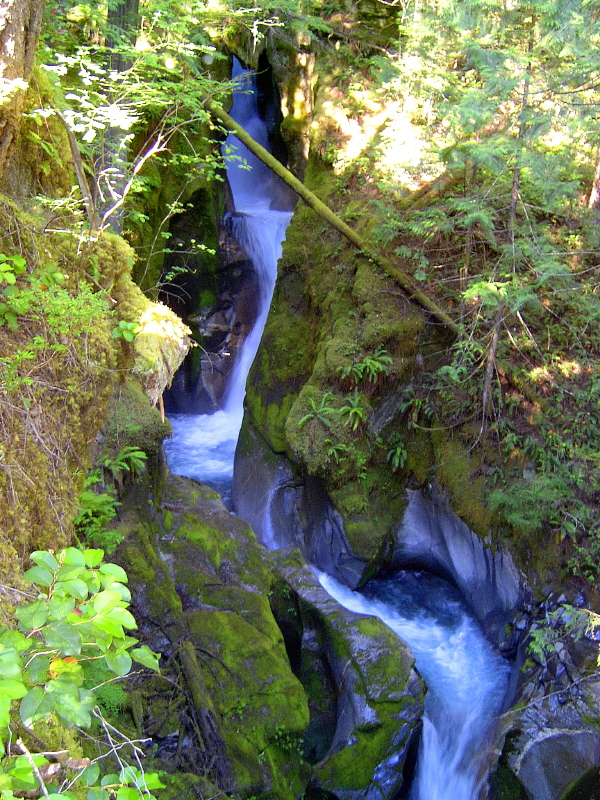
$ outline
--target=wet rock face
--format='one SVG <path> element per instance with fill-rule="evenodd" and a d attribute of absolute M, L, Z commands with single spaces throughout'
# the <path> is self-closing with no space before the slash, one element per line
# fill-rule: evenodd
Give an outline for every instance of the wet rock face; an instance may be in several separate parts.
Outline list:
<path fill-rule="evenodd" d="M 258 537 L 270 547 L 299 547 L 307 561 L 354 589 L 360 583 L 367 568 L 378 568 L 352 551 L 344 530 L 343 520 L 332 504 L 318 479 L 295 474 L 287 458 L 273 453 L 252 426 L 245 424 L 236 453 L 234 477 L 234 506 L 238 515 L 250 522 Z M 494 553 L 453 513 L 441 490 L 433 489 L 427 497 L 422 491 L 408 490 L 409 506 L 395 530 L 391 570 L 414 567 L 442 574 L 455 583 L 481 622 L 487 636 L 496 645 L 504 641 L 506 623 L 510 621 L 521 600 L 521 587 L 519 575 L 509 555 L 498 550 Z"/>
<path fill-rule="evenodd" d="M 435 572 L 441 572 L 455 583 L 480 621 L 488 638 L 495 644 L 501 644 L 504 638 L 506 622 L 510 621 L 520 602 L 522 592 L 519 574 L 510 556 L 499 549 L 494 553 L 482 543 L 481 539 L 450 509 L 448 501 L 440 491 L 433 488 L 427 496 L 422 491 L 408 490 L 409 504 L 404 516 L 396 529 L 392 562 L 395 568 L 416 567 Z"/>
<path fill-rule="evenodd" d="M 234 237 L 226 215 L 220 234 L 220 267 L 218 273 L 218 286 L 216 296 L 208 292 L 209 304 L 205 307 L 188 310 L 186 318 L 201 346 L 195 349 L 175 377 L 172 389 L 165 396 L 165 406 L 169 413 L 211 413 L 221 407 L 228 381 L 247 337 L 251 331 L 259 312 L 259 283 L 253 264 Z M 202 298 L 203 293 L 195 286 L 193 296 Z M 180 290 L 185 294 L 190 293 L 184 284 Z"/>
<path fill-rule="evenodd" d="M 306 560 L 317 568 L 330 574 L 352 588 L 357 588 L 367 564 L 364 559 L 353 553 L 346 536 L 342 519 L 327 496 L 319 480 L 310 476 L 296 476 L 287 458 L 273 453 L 260 436 L 251 426 L 243 425 L 235 457 L 233 496 L 234 507 L 238 516 L 250 523 L 258 538 L 270 548 L 299 548 Z"/>
<path fill-rule="evenodd" d="M 586 625 L 587 613 L 567 604 L 565 594 L 558 598 L 551 596 L 536 609 L 529 609 L 531 639 L 524 640 L 520 661 L 525 661 L 518 674 L 515 708 L 504 715 L 501 724 L 501 737 L 506 737 L 503 756 L 506 766 L 525 788 L 533 800 L 585 800 L 595 795 L 583 789 L 591 781 L 596 791 L 598 783 L 594 778 L 600 764 L 600 734 L 597 723 L 600 705 L 600 682 L 597 671 L 599 652 L 598 634 Z M 527 648 L 527 641 L 538 642 L 534 648 Z"/>

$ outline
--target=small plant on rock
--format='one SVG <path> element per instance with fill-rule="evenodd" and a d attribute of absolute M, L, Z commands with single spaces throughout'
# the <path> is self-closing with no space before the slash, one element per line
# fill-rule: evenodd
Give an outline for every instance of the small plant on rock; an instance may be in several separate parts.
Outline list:
<path fill-rule="evenodd" d="M 339 409 L 337 413 L 342 417 L 345 417 L 345 424 L 350 427 L 353 432 L 357 432 L 362 425 L 367 421 L 367 411 L 362 403 L 362 399 L 357 389 L 355 389 L 352 395 L 349 395 L 346 400 L 346 404 Z"/>
<path fill-rule="evenodd" d="M 329 417 L 336 413 L 336 409 L 329 405 L 333 397 L 332 392 L 327 392 L 322 396 L 319 405 L 312 397 L 309 402 L 311 407 L 311 411 L 304 415 L 298 422 L 298 426 L 301 427 L 308 422 L 312 420 L 316 420 L 324 426 L 328 428 L 332 428 L 332 423 Z"/>

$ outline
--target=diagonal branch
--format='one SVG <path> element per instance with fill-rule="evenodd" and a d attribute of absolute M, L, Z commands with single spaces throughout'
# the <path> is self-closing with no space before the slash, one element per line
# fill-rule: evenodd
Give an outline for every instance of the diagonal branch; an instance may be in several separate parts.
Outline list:
<path fill-rule="evenodd" d="M 354 230 L 350 227 L 273 156 L 250 136 L 234 119 L 209 97 L 204 97 L 203 101 L 206 108 L 254 154 L 291 188 L 318 214 L 341 233 L 367 257 L 391 275 L 412 301 L 418 304 L 451 331 L 455 335 L 459 335 L 460 326 L 430 298 L 421 291 L 407 274 L 382 255 L 370 249 L 369 244 Z"/>

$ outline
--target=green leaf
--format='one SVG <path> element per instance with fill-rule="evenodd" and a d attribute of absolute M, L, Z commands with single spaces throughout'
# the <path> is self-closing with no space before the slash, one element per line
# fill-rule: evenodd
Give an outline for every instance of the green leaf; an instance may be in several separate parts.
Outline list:
<path fill-rule="evenodd" d="M 5 741 L 7 736 L 7 731 L 10 721 L 10 711 L 12 703 L 12 699 L 6 695 L 0 695 L 0 740 Z"/>
<path fill-rule="evenodd" d="M 19 622 L 19 630 L 26 632 L 42 627 L 48 619 L 49 611 L 47 604 L 43 600 L 39 600 L 33 603 L 25 606 L 16 607 L 15 614 Z"/>
<path fill-rule="evenodd" d="M 140 794 L 137 789 L 128 787 L 122 787 L 118 789 L 116 796 L 117 800 L 139 800 Z"/>
<path fill-rule="evenodd" d="M 28 690 L 22 682 L 14 679 L 0 679 L 0 695 L 3 695 L 11 699 L 18 699 L 24 697 Z"/>
<path fill-rule="evenodd" d="M 165 786 L 161 781 L 158 773 L 144 773 L 144 779 L 143 784 L 148 790 L 152 791 L 156 789 L 166 788 Z"/>
<path fill-rule="evenodd" d="M 86 566 L 89 568 L 93 568 L 98 566 L 101 562 L 104 556 L 104 550 L 97 548 L 95 549 L 91 548 L 83 551 L 83 554 Z"/>
<path fill-rule="evenodd" d="M 34 686 L 22 699 L 19 709 L 20 718 L 26 727 L 30 727 L 37 720 L 42 719 L 48 716 L 53 712 L 55 705 L 55 700 L 51 693 L 45 692 L 43 688 L 39 686 Z"/>
<path fill-rule="evenodd" d="M 50 659 L 44 655 L 35 655 L 24 672 L 25 680 L 32 683 L 42 683 L 47 681 L 50 662 Z"/>
<path fill-rule="evenodd" d="M 86 728 L 91 725 L 91 717 L 90 713 L 95 705 L 95 699 L 90 693 L 83 690 L 78 691 L 68 683 L 62 683 L 58 681 L 52 681 L 47 687 L 52 687 L 52 691 L 56 704 L 55 710 L 63 722 L 68 728 L 74 725 Z"/>
<path fill-rule="evenodd" d="M 11 649 L 10 651 L 0 654 L 0 677 L 6 679 L 20 677 L 22 672 L 22 660 L 17 652 Z"/>
<path fill-rule="evenodd" d="M 152 670 L 158 672 L 160 671 L 159 664 L 159 658 L 146 644 L 141 647 L 130 650 L 130 654 L 133 660 Z"/>
<path fill-rule="evenodd" d="M 84 786 L 92 786 L 97 783 L 100 773 L 100 768 L 97 763 L 93 763 L 83 770 L 80 776 L 81 781 Z"/>
<path fill-rule="evenodd" d="M 33 643 L 31 639 L 28 639 L 22 632 L 15 630 L 8 630 L 0 636 L 0 644 L 4 646 L 12 648 L 21 653 L 31 648 Z"/>
<path fill-rule="evenodd" d="M 111 637 L 121 638 L 125 635 L 123 629 L 122 625 L 115 620 L 110 619 L 108 616 L 99 616 L 94 619 L 94 626 Z M 108 641 L 106 647 L 109 643 Z"/>
<path fill-rule="evenodd" d="M 61 621 L 56 621 L 47 626 L 44 630 L 44 636 L 47 644 L 50 648 L 59 650 L 62 654 L 67 655 L 75 656 L 80 654 L 82 641 L 81 636 L 78 630 L 68 623 Z"/>
<path fill-rule="evenodd" d="M 34 566 L 26 571 L 23 576 L 27 580 L 35 584 L 38 584 L 45 587 L 49 587 L 52 583 L 54 579 L 53 573 L 41 566 Z"/>
<path fill-rule="evenodd" d="M 97 614 L 104 614 L 116 607 L 122 601 L 120 593 L 109 590 L 104 590 L 93 597 L 91 603 L 94 610 Z"/>
<path fill-rule="evenodd" d="M 107 590 L 117 592 L 121 597 L 122 601 L 129 603 L 131 600 L 131 593 L 127 586 L 121 583 L 114 582 L 105 587 Z"/>
<path fill-rule="evenodd" d="M 102 564 L 99 568 L 99 572 L 104 576 L 112 576 L 112 580 L 127 584 L 128 578 L 124 569 L 115 564 L 108 563 L 106 564 Z"/>
<path fill-rule="evenodd" d="M 109 791 L 102 789 L 91 789 L 87 794 L 87 800 L 109 800 Z"/>
<path fill-rule="evenodd" d="M 110 651 L 105 653 L 105 658 L 108 668 L 118 676 L 122 676 L 127 675 L 131 668 L 132 662 L 132 658 L 128 652 L 124 650 L 113 652 Z"/>
<path fill-rule="evenodd" d="M 78 578 L 75 578 L 63 581 L 57 586 L 63 589 L 65 593 L 78 600 L 82 601 L 87 599 L 88 595 L 88 587 L 84 581 Z"/>
<path fill-rule="evenodd" d="M 75 607 L 75 600 L 71 597 L 62 597 L 53 595 L 50 600 L 48 605 L 51 618 L 57 620 L 63 620 L 71 613 L 72 613 Z"/>
<path fill-rule="evenodd" d="M 64 564 L 73 565 L 84 567 L 86 566 L 84 556 L 82 552 L 76 548 L 70 547 L 63 551 L 64 553 L 63 562 Z"/>
<path fill-rule="evenodd" d="M 119 622 L 124 628 L 133 629 L 137 628 L 137 624 L 134 617 L 126 608 L 116 607 L 110 610 L 107 615 L 110 619 Z"/>
<path fill-rule="evenodd" d="M 9 327 L 12 332 L 17 332 L 19 328 L 18 319 L 16 315 L 13 311 L 7 311 L 4 315 L 6 321 Z"/>
<path fill-rule="evenodd" d="M 55 577 L 58 580 L 64 581 L 78 578 L 82 578 L 85 576 L 86 570 L 85 566 L 70 564 L 63 564 L 57 572 Z"/>

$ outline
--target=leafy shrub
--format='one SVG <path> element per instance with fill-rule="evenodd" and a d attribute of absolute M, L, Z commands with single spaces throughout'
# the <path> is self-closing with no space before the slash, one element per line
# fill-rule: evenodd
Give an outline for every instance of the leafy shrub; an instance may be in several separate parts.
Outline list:
<path fill-rule="evenodd" d="M 126 632 L 137 627 L 128 607 L 130 599 L 126 572 L 116 564 L 103 563 L 103 550 L 67 548 L 56 554 L 48 551 L 36 551 L 30 556 L 35 565 L 23 575 L 35 586 L 37 597 L 34 601 L 17 607 L 18 630 L 0 629 L 0 741 L 7 742 L 11 736 L 11 714 L 17 713 L 23 725 L 29 729 L 38 721 L 53 716 L 66 728 L 91 726 L 93 716 L 102 720 L 95 691 L 101 687 L 93 680 L 98 659 L 110 675 L 121 677 L 128 673 L 134 660 L 153 670 L 158 670 L 158 657 L 146 646 L 138 647 L 138 641 Z M 16 792 L 42 792 L 48 800 L 72 800 L 77 796 L 69 789 L 76 781 L 65 780 L 63 786 L 45 785 L 53 773 L 42 770 L 49 762 L 45 755 L 31 753 L 19 738 L 20 756 L 7 755 L 0 763 L 0 787 L 2 800 L 13 800 Z M 115 790 L 121 800 L 131 800 L 141 797 L 154 800 L 150 790 L 163 786 L 156 775 L 145 775 L 138 769 L 125 765 L 121 749 L 117 760 L 122 768 L 119 774 L 105 775 L 100 782 L 100 766 L 87 760 L 78 764 L 79 775 L 74 779 L 91 788 L 87 796 L 91 800 L 109 800 Z"/>

